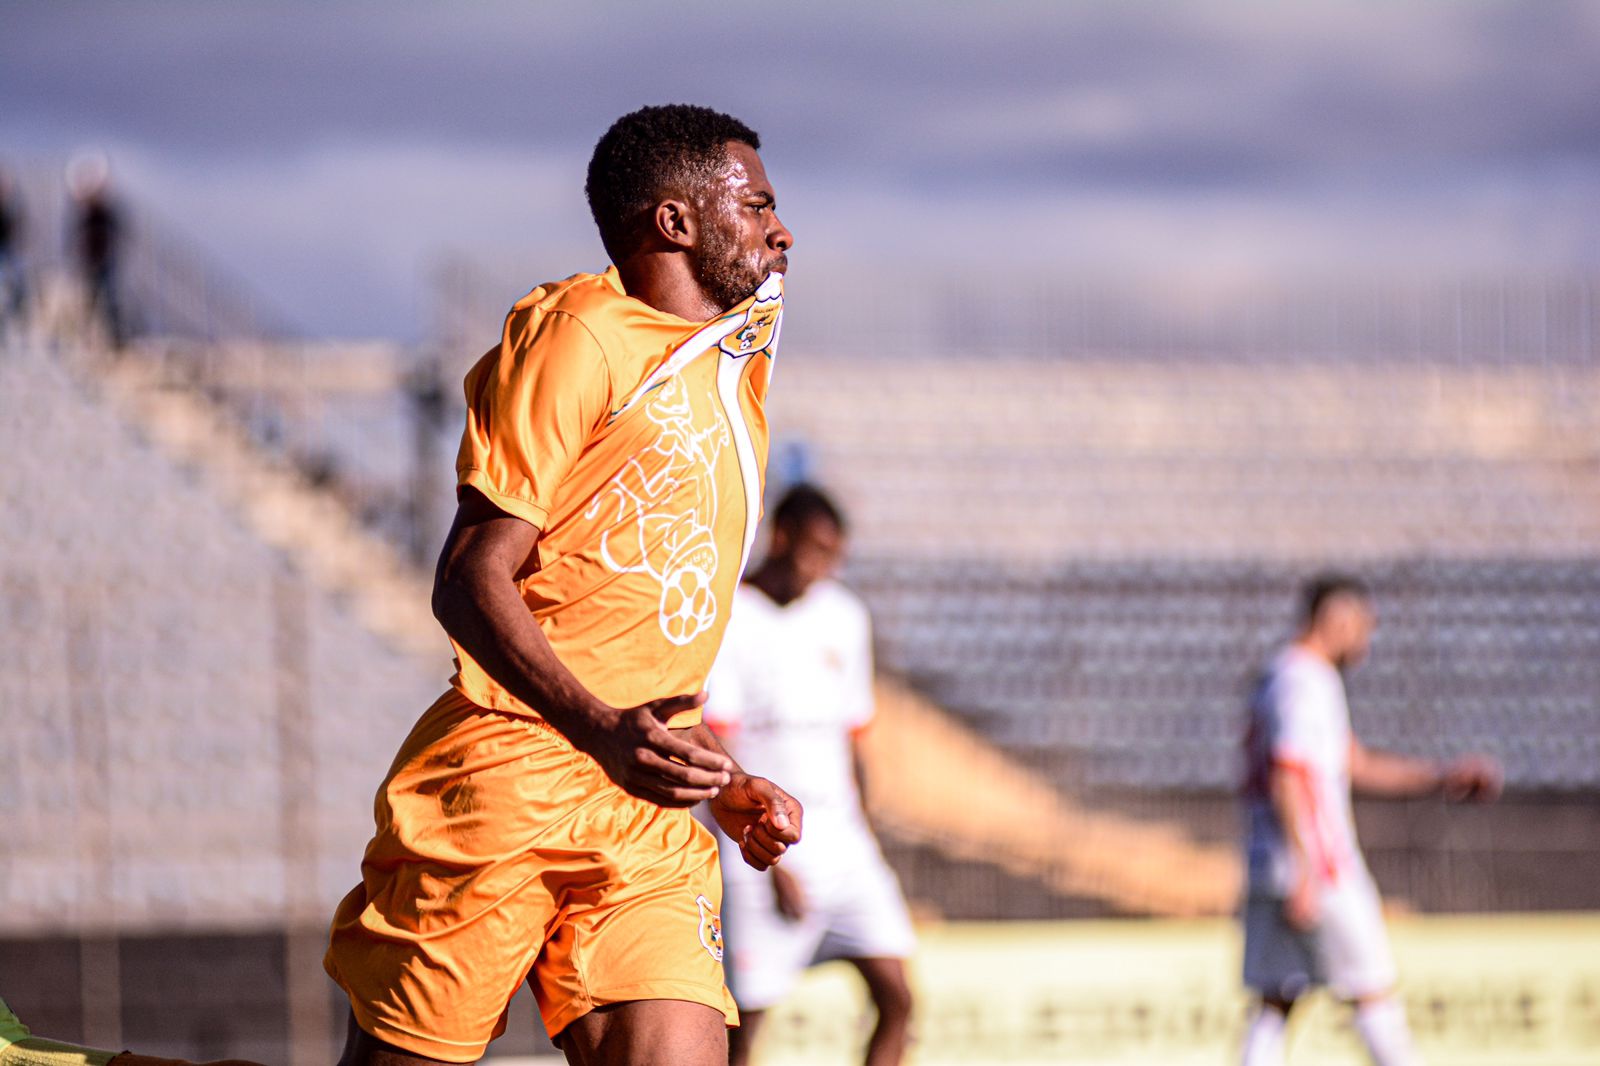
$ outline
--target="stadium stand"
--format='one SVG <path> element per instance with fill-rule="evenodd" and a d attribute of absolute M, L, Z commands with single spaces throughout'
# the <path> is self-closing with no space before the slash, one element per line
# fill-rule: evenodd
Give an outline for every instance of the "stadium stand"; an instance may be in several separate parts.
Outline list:
<path fill-rule="evenodd" d="M 323 982 L 285 982 L 285 971 L 313 977 L 330 903 L 347 888 L 370 825 L 371 790 L 416 711 L 436 695 L 448 663 L 446 643 L 435 637 L 431 657 L 395 638 L 395 626 L 371 626 L 385 583 L 375 582 L 366 601 L 344 593 L 328 560 L 348 545 L 348 528 L 322 522 L 293 474 L 239 448 L 224 428 L 198 415 L 199 403 L 132 384 L 127 367 L 89 369 L 41 348 L 16 346 L 0 357 L 0 452 L 10 459 L 0 496 L 8 521 L 0 525 L 0 699 L 12 764 L 0 791 L 6 834 L 0 950 L 7 971 L 58 976 L 7 991 L 13 1005 L 59 1035 L 115 1045 L 141 1037 L 139 1022 L 159 1022 L 147 1048 L 202 1058 L 235 1055 L 280 1062 L 286 1028 L 306 1048 L 296 1060 L 325 1059 L 336 1015 Z M 410 592 L 387 605 L 401 617 L 418 612 Z M 219 1022 L 221 1002 L 249 1007 Z M 271 498 L 269 517 L 250 509 Z"/>
<path fill-rule="evenodd" d="M 222 407 L 168 373 L 160 347 L 104 365 L 19 346 L 0 363 L 0 394 L 8 398 L 0 449 L 20 459 L 0 498 L 13 520 L 3 532 L 0 622 L 11 636 L 0 659 L 8 738 L 25 757 L 0 792 L 9 832 L 0 960 L 58 977 L 10 999 L 43 1029 L 111 1044 L 127 1040 L 173 1055 L 283 1057 L 273 1040 L 286 1018 L 315 1049 L 337 1012 L 314 973 L 325 915 L 349 883 L 369 826 L 370 794 L 389 752 L 447 675 L 446 646 L 425 609 L 427 583 L 378 538 L 356 527 L 340 503 L 288 464 L 254 447 Z M 1178 831 L 1139 825 L 1137 862 L 1096 844 L 1128 819 L 1099 818 L 1050 799 L 1055 789 L 910 694 L 888 687 L 881 738 L 890 753 L 916 743 L 917 760 L 883 757 L 885 814 L 907 842 L 961 862 L 1041 880 L 1045 895 L 1093 898 L 1115 913 L 1215 912 L 1232 895 L 1235 875 L 1226 848 L 1189 848 Z M 996 839 L 976 820 L 954 821 L 918 796 L 931 786 L 948 798 L 955 768 L 965 767 L 955 791 L 999 810 L 1049 805 L 1056 833 Z M 150 1008 L 179 999 L 195 1029 L 187 1042 L 137 1027 Z M 246 1001 L 252 1008 L 224 1023 L 213 1009 Z M 1205 875 L 1176 881 L 1169 868 L 1187 860 Z"/>
<path fill-rule="evenodd" d="M 1186 917 L 1227 913 L 1237 902 L 1241 877 L 1232 847 L 1194 842 L 1170 822 L 1091 811 L 1067 798 L 1049 779 L 1018 764 L 906 686 L 886 677 L 877 685 L 877 721 L 867 733 L 871 810 L 892 851 L 915 876 L 907 880 L 925 915 L 942 913 L 931 885 L 959 870 L 971 887 L 945 896 L 969 912 L 974 898 L 992 897 L 1008 908 L 1031 881 L 1059 915 L 1076 904 L 1083 914 L 1132 914 Z M 992 891 L 998 874 L 1004 877 L 1007 892 Z"/>
<path fill-rule="evenodd" d="M 1595 906 L 1594 888 L 1565 874 L 1599 828 L 1588 800 L 1600 786 L 1600 556 L 1600 292 L 1592 279 L 1478 283 L 1263 286 L 1244 292 L 1157 283 L 928 281 L 895 285 L 817 282 L 802 272 L 793 285 L 796 309 L 815 299 L 827 312 L 792 316 L 773 395 L 774 479 L 808 475 L 840 494 L 853 523 L 851 579 L 875 609 L 881 668 L 896 684 L 957 713 L 976 735 L 999 744 L 1080 806 L 1178 822 L 1195 841 L 1231 845 L 1243 699 L 1254 672 L 1291 629 L 1296 585 L 1325 566 L 1356 570 L 1374 583 L 1383 615 L 1374 658 L 1351 678 L 1357 724 L 1374 743 L 1428 755 L 1487 748 L 1505 761 L 1514 795 L 1497 811 L 1452 812 L 1447 830 L 1420 805 L 1363 806 L 1362 821 L 1386 883 L 1423 910 Z M 902 830 L 902 871 L 934 910 L 969 916 L 1062 916 L 1109 901 L 1053 897 L 993 867 L 950 877 L 958 846 L 931 858 Z M 482 347 L 499 305 L 484 296 L 498 274 L 455 258 L 440 268 L 439 349 L 465 355 Z M 1524 845 L 1523 861 L 1491 869 L 1490 852 Z M 1031 911 L 982 904 L 1036 894 Z"/>
<path fill-rule="evenodd" d="M 837 490 L 854 520 L 852 579 L 875 611 L 881 667 L 965 720 L 1083 806 L 1176 821 L 1195 842 L 1231 842 L 1244 697 L 1255 671 L 1292 627 L 1296 585 L 1326 566 L 1357 571 L 1375 585 L 1382 620 L 1372 659 L 1350 679 L 1356 723 L 1372 743 L 1432 756 L 1487 749 L 1505 761 L 1513 796 L 1496 811 L 1453 812 L 1443 824 L 1428 805 L 1362 805 L 1359 814 L 1374 865 L 1393 894 L 1424 910 L 1594 907 L 1594 887 L 1570 872 L 1600 828 L 1591 800 L 1600 781 L 1600 372 L 1581 348 L 1508 357 L 1498 351 L 1462 361 L 1230 355 L 1026 358 L 1002 353 L 846 356 L 789 350 L 773 416 L 807 473 Z M 1048 917 L 1074 913 L 1047 902 L 1031 913 Z M 1597 334 L 1569 328 L 1574 347 Z"/>
<path fill-rule="evenodd" d="M 968 562 L 956 576 L 939 564 L 863 562 L 857 565 L 858 583 L 876 608 L 883 661 L 941 702 L 978 722 L 984 735 L 1012 748 L 1052 751 L 1066 757 L 1062 783 L 1075 787 L 1228 788 L 1235 782 L 1242 702 L 1255 668 L 1287 630 L 1302 566 L 1197 562 L 1107 562 L 1021 568 Z M 1600 567 L 1581 559 L 1552 560 L 1437 560 L 1366 564 L 1381 605 L 1382 625 L 1371 660 L 1351 677 L 1353 713 L 1369 742 L 1444 757 L 1473 749 L 1496 752 L 1516 787 L 1590 789 L 1600 785 L 1600 611 Z M 963 604 L 960 620 L 946 618 L 951 601 Z"/>
<path fill-rule="evenodd" d="M 295 496 L 295 475 L 230 447 L 235 442 L 169 395 L 160 404 L 129 387 L 120 368 L 85 388 L 59 361 L 37 350 L 12 350 L 0 367 L 8 407 L 1 446 L 14 460 L 3 486 L 6 627 L 27 639 L 5 641 L 0 676 L 11 734 L 31 756 L 7 784 L 21 833 L 3 927 L 147 919 L 165 926 L 195 920 L 257 926 L 284 913 L 292 886 L 278 860 L 287 850 L 318 875 L 313 910 L 348 885 L 348 857 L 364 843 L 372 786 L 386 767 L 383 737 L 396 743 L 449 667 L 444 638 L 406 642 L 396 617 L 418 629 L 426 616 L 425 585 L 387 586 L 382 564 L 361 599 L 355 595 L 345 529 L 315 511 L 325 501 Z M 92 878 L 77 865 L 84 830 L 105 836 L 83 852 L 115 865 L 116 876 Z M 284 743 L 304 743 L 317 763 L 283 780 Z M 301 807 L 317 816 L 290 839 L 284 813 Z M 294 727 L 312 734 L 298 742 L 282 721 L 293 703 Z M 99 804 L 104 822 L 82 817 L 83 802 Z M 167 815 L 182 815 L 175 834 Z"/>
<path fill-rule="evenodd" d="M 856 552 L 849 577 L 875 609 L 882 670 L 874 805 L 907 888 L 923 914 L 983 918 L 1222 913 L 1236 893 L 1234 783 L 1242 697 L 1252 669 L 1289 626 L 1294 585 L 1313 568 L 1340 564 L 1372 579 L 1384 618 L 1375 657 L 1352 681 L 1358 724 L 1372 741 L 1431 753 L 1486 746 L 1507 761 L 1514 793 L 1499 810 L 1439 816 L 1426 804 L 1362 809 L 1362 833 L 1385 888 L 1419 910 L 1599 907 L 1594 881 L 1579 864 L 1600 832 L 1600 386 L 1592 285 L 1516 294 L 1426 294 L 1359 318 L 1285 300 L 1252 317 L 1162 321 L 1101 299 L 1028 296 L 1037 318 L 910 316 L 941 339 L 898 334 L 875 346 L 847 321 L 791 332 L 775 388 L 776 479 L 806 473 L 834 488 L 851 514 Z M 70 336 L 0 349 L 0 452 L 11 460 L 0 490 L 0 701 L 19 766 L 0 783 L 8 846 L 0 860 L 0 964 L 41 975 L 36 988 L 6 997 L 43 1032 L 191 1057 L 321 1061 L 339 1014 L 316 968 L 322 923 L 351 878 L 369 824 L 371 792 L 400 736 L 448 676 L 447 646 L 427 614 L 423 545 L 438 544 L 440 515 L 418 501 L 449 496 L 448 457 L 459 416 L 423 426 L 406 391 L 430 361 L 383 346 L 314 346 L 273 337 L 244 300 L 211 301 L 168 259 L 148 255 L 130 280 L 144 304 L 142 339 L 113 361 Z M 482 334 L 434 340 L 447 392 L 494 332 L 492 314 L 455 316 Z M 158 1004 L 186 1003 L 177 1028 L 146 1039 L 140 1020 Z M 216 1003 L 237 1016 L 219 1030 Z"/>
<path fill-rule="evenodd" d="M 1600 533 L 1600 371 L 1552 373 L 1533 368 L 1323 366 L 983 358 L 872 362 L 873 388 L 860 387 L 863 360 L 807 354 L 784 362 L 784 388 L 774 393 L 773 422 L 813 450 L 818 475 L 840 486 L 857 516 L 859 552 L 886 560 L 968 558 L 1005 563 L 1106 559 L 1361 561 L 1423 556 L 1576 556 L 1590 552 Z"/>

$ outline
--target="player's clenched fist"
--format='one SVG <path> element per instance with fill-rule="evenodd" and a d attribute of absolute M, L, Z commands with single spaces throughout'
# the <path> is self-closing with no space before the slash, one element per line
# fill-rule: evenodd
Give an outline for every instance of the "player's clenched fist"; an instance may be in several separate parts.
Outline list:
<path fill-rule="evenodd" d="M 666 807 L 685 808 L 715 797 L 733 778 L 734 763 L 727 756 L 692 743 L 671 733 L 664 724 L 677 714 L 698 708 L 706 697 L 702 694 L 664 698 L 634 708 L 595 715 L 572 739 L 575 746 L 593 757 L 612 780 L 627 793 Z"/>
<path fill-rule="evenodd" d="M 1285 920 L 1291 928 L 1304 932 L 1315 928 L 1321 916 L 1320 887 L 1312 877 L 1303 875 L 1283 902 Z"/>
<path fill-rule="evenodd" d="M 790 845 L 798 843 L 801 838 L 803 814 L 801 804 L 771 781 L 737 772 L 730 783 L 710 803 L 710 809 L 718 824 L 731 840 L 738 842 L 741 854 L 747 864 L 758 870 L 766 870 L 777 863 Z"/>
<path fill-rule="evenodd" d="M 1503 786 L 1503 773 L 1498 763 L 1491 758 L 1476 755 L 1463 757 L 1445 767 L 1442 774 L 1442 790 L 1445 798 L 1453 802 L 1491 802 L 1499 797 Z"/>

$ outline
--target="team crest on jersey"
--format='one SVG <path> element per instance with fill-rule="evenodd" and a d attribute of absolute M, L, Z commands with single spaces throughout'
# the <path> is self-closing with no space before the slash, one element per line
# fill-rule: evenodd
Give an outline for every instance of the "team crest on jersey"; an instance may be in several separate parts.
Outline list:
<path fill-rule="evenodd" d="M 781 295 L 775 298 L 755 301 L 746 313 L 743 323 L 719 342 L 719 346 L 723 352 L 735 358 L 742 358 L 768 349 L 772 346 L 781 317 L 782 301 Z"/>
<path fill-rule="evenodd" d="M 696 901 L 699 912 L 699 938 L 703 947 L 716 961 L 721 962 L 724 957 L 724 945 L 720 917 L 713 909 L 710 900 L 703 894 L 697 896 Z"/>

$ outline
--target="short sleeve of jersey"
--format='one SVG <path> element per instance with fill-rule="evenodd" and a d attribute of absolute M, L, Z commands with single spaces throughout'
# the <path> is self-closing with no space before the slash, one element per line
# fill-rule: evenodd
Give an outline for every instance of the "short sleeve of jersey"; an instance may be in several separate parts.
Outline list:
<path fill-rule="evenodd" d="M 1319 694 L 1314 680 L 1295 670 L 1285 670 L 1272 681 L 1265 708 L 1271 759 L 1275 762 L 1308 765 L 1318 761 L 1318 751 L 1322 741 L 1316 709 Z"/>
<path fill-rule="evenodd" d="M 611 398 L 610 376 L 603 351 L 587 328 L 572 316 L 555 310 L 536 317 L 532 311 L 518 308 L 508 317 L 500 349 L 481 360 L 466 378 L 467 421 L 457 465 L 458 485 L 475 487 L 506 513 L 544 529 L 557 491 L 609 409 Z"/>

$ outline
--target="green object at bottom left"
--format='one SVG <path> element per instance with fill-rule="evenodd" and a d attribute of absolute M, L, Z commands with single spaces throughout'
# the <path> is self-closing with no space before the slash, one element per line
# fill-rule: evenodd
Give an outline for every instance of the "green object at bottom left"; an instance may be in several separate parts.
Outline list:
<path fill-rule="evenodd" d="M 106 1066 L 118 1053 L 68 1044 L 33 1036 L 28 1028 L 4 1001 L 0 999 L 0 1066 Z"/>

